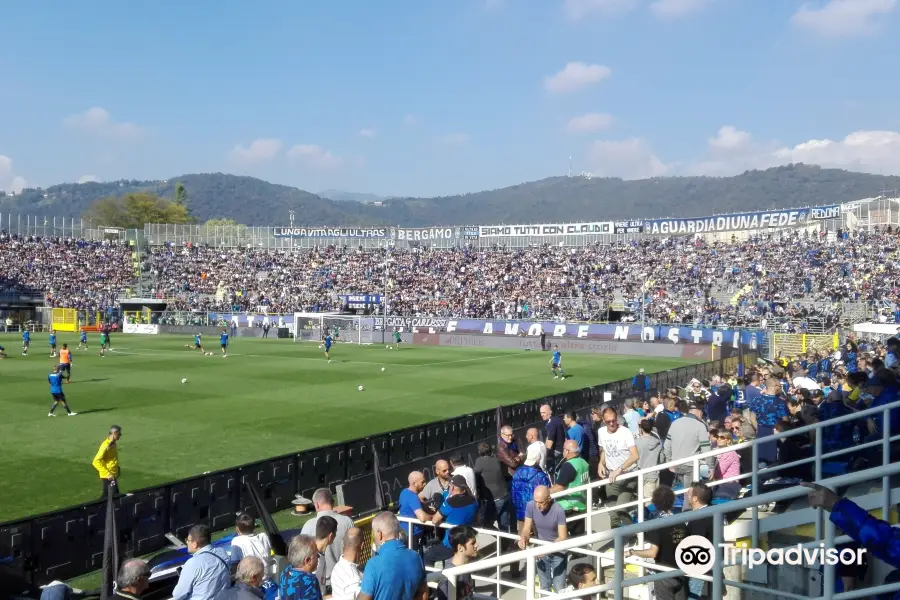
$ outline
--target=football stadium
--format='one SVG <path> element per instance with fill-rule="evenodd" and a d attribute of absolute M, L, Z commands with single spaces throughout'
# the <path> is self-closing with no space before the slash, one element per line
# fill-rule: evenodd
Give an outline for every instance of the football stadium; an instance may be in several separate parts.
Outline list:
<path fill-rule="evenodd" d="M 900 200 L 880 197 L 833 205 L 675 219 L 425 228 L 149 225 L 131 230 L 3 215 L 0 238 L 0 422 L 4 451 L 0 461 L 0 586 L 10 597 L 138 595 L 143 598 L 194 597 L 201 585 L 249 589 L 259 598 L 294 598 L 297 586 L 312 585 L 322 597 L 373 597 L 366 586 L 408 585 L 404 598 L 827 598 L 890 597 L 900 581 L 893 570 L 900 426 L 900 307 L 897 303 Z M 877 248 L 877 264 L 856 259 Z"/>

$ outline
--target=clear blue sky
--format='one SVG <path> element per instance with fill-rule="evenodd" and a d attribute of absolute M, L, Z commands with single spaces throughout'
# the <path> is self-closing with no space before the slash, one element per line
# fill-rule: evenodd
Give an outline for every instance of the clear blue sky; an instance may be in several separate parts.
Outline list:
<path fill-rule="evenodd" d="M 500 187 L 566 173 L 570 155 L 574 171 L 628 178 L 692 174 L 729 175 L 750 168 L 800 161 L 887 174 L 900 172 L 899 56 L 900 2 L 893 0 L 598 0 L 312 1 L 55 2 L 3 2 L 0 12 L 4 33 L 0 60 L 0 189 L 91 179 L 161 179 L 185 173 L 219 171 L 250 175 L 315 191 L 329 188 L 392 195 L 440 195 Z"/>

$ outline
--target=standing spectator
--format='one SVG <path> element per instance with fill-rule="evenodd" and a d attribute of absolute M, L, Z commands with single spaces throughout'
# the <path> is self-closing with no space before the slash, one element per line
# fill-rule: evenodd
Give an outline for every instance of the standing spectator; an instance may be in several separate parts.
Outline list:
<path fill-rule="evenodd" d="M 365 568 L 360 592 L 356 600 L 427 600 L 429 593 L 422 560 L 417 553 L 407 548 L 398 540 L 399 532 L 399 522 L 391 512 L 381 512 L 372 522 L 372 537 L 377 550 L 375 554 L 367 563 Z"/>
<path fill-rule="evenodd" d="M 541 486 L 547 487 L 551 485 L 549 477 L 539 466 L 539 462 L 542 455 L 541 450 L 546 450 L 542 443 L 530 445 L 523 465 L 519 467 L 513 477 L 511 488 L 512 505 L 517 523 L 517 531 L 520 535 L 523 529 L 527 504 L 533 499 L 535 490 Z M 510 568 L 510 577 L 518 577 L 520 563 L 514 563 Z"/>
<path fill-rule="evenodd" d="M 454 568 L 468 564 L 478 556 L 477 534 L 474 528 L 467 526 L 457 526 L 449 531 L 450 540 L 455 552 L 450 562 Z M 456 600 L 471 600 L 474 592 L 474 582 L 470 574 L 466 574 L 459 577 L 456 582 Z M 449 596 L 449 581 L 441 575 L 437 583 L 437 600 L 447 600 Z"/>
<path fill-rule="evenodd" d="M 774 435 L 774 428 L 776 423 L 786 418 L 789 414 L 786 403 L 780 396 L 782 392 L 779 380 L 774 377 L 766 379 L 766 391 L 748 404 L 752 424 L 756 431 L 756 440 Z M 775 463 L 777 456 L 777 443 L 771 442 L 758 444 L 758 458 L 760 463 Z"/>
<path fill-rule="evenodd" d="M 567 440 L 564 446 L 563 462 L 559 467 L 550 493 L 562 492 L 566 489 L 579 487 L 590 483 L 588 463 L 580 455 L 576 440 Z M 584 513 L 586 509 L 586 491 L 579 491 L 558 498 L 557 504 L 566 512 L 567 516 Z M 573 523 L 574 534 L 583 530 L 584 524 L 583 520 Z"/>
<path fill-rule="evenodd" d="M 551 406 L 544 404 L 540 409 L 541 418 L 545 421 L 544 432 L 544 438 L 547 451 L 547 458 L 546 467 L 549 473 L 554 473 L 557 463 L 561 460 L 563 447 L 566 437 L 566 432 L 565 427 L 561 419 L 553 416 Z"/>
<path fill-rule="evenodd" d="M 651 420 L 645 419 L 640 422 L 640 435 L 634 439 L 639 458 L 638 465 L 639 470 L 645 470 L 659 465 L 662 448 L 662 444 L 655 432 Z M 642 496 L 645 501 L 649 501 L 659 482 L 659 471 L 648 471 L 643 474 L 643 487 Z"/>
<path fill-rule="evenodd" d="M 624 551 L 623 557 L 628 558 L 632 556 L 654 559 L 655 563 L 672 568 L 678 569 L 675 557 L 675 552 L 678 545 L 688 534 L 685 522 L 673 522 L 672 524 L 646 532 L 644 541 L 650 546 L 645 549 L 632 549 Z M 655 581 L 652 585 L 656 600 L 687 600 L 688 587 L 684 577 L 678 576 Z M 652 501 L 658 512 L 658 518 L 671 517 L 675 499 L 674 492 L 667 486 L 660 486 L 655 491 L 652 497 Z"/>
<path fill-rule="evenodd" d="M 519 541 L 519 547 L 525 549 L 533 532 L 537 533 L 537 539 L 549 542 L 558 542 L 568 539 L 568 533 L 565 512 L 550 496 L 550 489 L 544 486 L 540 486 L 535 489 L 533 500 L 527 504 L 524 525 Z M 565 580 L 567 561 L 567 557 L 565 552 L 544 555 L 537 559 L 537 570 L 541 590 L 545 592 L 551 591 L 551 586 L 558 594 L 566 587 Z"/>
<path fill-rule="evenodd" d="M 711 394 L 707 406 L 707 416 L 710 421 L 717 421 L 723 423 L 728 414 L 728 404 L 732 396 L 732 389 L 729 384 L 725 383 L 718 386 L 715 392 Z"/>
<path fill-rule="evenodd" d="M 399 505 L 399 516 L 410 518 L 415 518 L 423 522 L 430 522 L 433 517 L 424 510 L 420 496 L 425 487 L 424 474 L 418 471 L 412 471 L 408 477 L 408 487 L 401 491 L 398 501 Z M 413 525 L 411 532 L 413 540 L 413 548 L 420 551 L 424 548 L 425 536 L 425 528 L 421 525 Z"/>
<path fill-rule="evenodd" d="M 107 437 L 101 444 L 92 462 L 93 467 L 97 470 L 102 483 L 102 490 L 101 499 L 107 497 L 111 490 L 114 495 L 119 492 L 118 481 L 120 473 L 117 446 L 117 442 L 121 437 L 121 427 L 114 425 L 110 429 Z"/>
<path fill-rule="evenodd" d="M 709 432 L 705 423 L 701 420 L 703 411 L 703 407 L 697 404 L 691 404 L 688 413 L 673 423 L 664 442 L 663 453 L 666 462 L 681 460 L 710 451 Z M 689 462 L 671 467 L 670 469 L 683 483 L 684 488 L 689 488 L 694 480 L 694 465 Z M 711 458 L 703 459 L 714 468 L 715 460 Z M 688 510 L 689 505 L 685 504 L 684 510 Z"/>
<path fill-rule="evenodd" d="M 518 442 L 515 438 L 512 426 L 506 425 L 501 428 L 500 436 L 497 445 L 497 457 L 506 467 L 509 478 L 514 474 L 516 469 L 521 465 L 524 458 L 524 454 L 520 449 Z"/>
<path fill-rule="evenodd" d="M 609 478 L 609 483 L 606 487 L 607 498 L 614 506 L 628 503 L 632 501 L 637 491 L 637 478 L 630 478 L 619 481 L 619 476 L 632 470 L 636 467 L 639 457 L 633 434 L 625 427 L 621 427 L 614 409 L 607 407 L 602 414 L 605 427 L 598 430 L 598 444 L 601 452 L 598 475 L 602 479 Z M 611 528 L 620 527 L 624 522 L 631 523 L 629 508 L 610 512 Z"/>
<path fill-rule="evenodd" d="M 642 367 L 632 379 L 632 390 L 639 399 L 647 399 L 651 389 L 651 380 L 645 373 L 645 371 Z"/>
<path fill-rule="evenodd" d="M 487 442 L 481 442 L 478 447 L 479 456 L 476 460 L 474 470 L 481 500 L 483 515 L 482 523 L 486 526 L 493 526 L 495 522 L 501 531 L 508 531 L 509 522 L 507 514 L 508 494 L 508 485 L 506 475 L 506 468 L 497 457 L 493 457 L 491 447 Z"/>
<path fill-rule="evenodd" d="M 312 498 L 316 513 L 316 517 L 307 521 L 302 528 L 301 534 L 313 537 L 317 535 L 317 521 L 324 516 L 328 516 L 334 519 L 337 524 L 334 543 L 328 546 L 324 554 L 324 563 L 323 568 L 326 575 L 326 584 L 330 578 L 330 574 L 340 557 L 344 536 L 349 529 L 354 526 L 352 519 L 335 511 L 333 496 L 328 488 L 320 488 L 315 491 Z"/>
<path fill-rule="evenodd" d="M 359 568 L 358 561 L 364 538 L 361 529 L 354 527 L 347 531 L 344 538 L 342 556 L 331 573 L 332 600 L 354 600 L 361 589 L 362 573 Z"/>
<path fill-rule="evenodd" d="M 623 414 L 623 418 L 627 427 L 634 435 L 638 435 L 640 415 L 635 408 L 635 398 L 626 398 L 624 402 L 625 410 Z"/>
<path fill-rule="evenodd" d="M 435 495 L 441 495 L 443 501 L 448 495 L 451 476 L 450 471 L 450 464 L 445 460 L 441 459 L 435 462 L 434 471 L 434 476 L 425 486 L 423 490 L 420 494 L 420 498 L 424 501 L 431 501 Z"/>
<path fill-rule="evenodd" d="M 147 562 L 141 559 L 131 559 L 123 563 L 119 571 L 116 581 L 116 587 L 114 598 L 125 600 L 140 600 L 141 595 L 147 590 L 149 586 L 150 570 Z"/>
<path fill-rule="evenodd" d="M 449 525 L 471 525 L 475 523 L 478 509 L 478 503 L 469 489 L 466 479 L 461 475 L 454 475 L 451 481 L 450 494 L 433 518 L 432 521 L 436 527 L 445 522 Z M 443 539 L 443 543 L 430 547 L 425 553 L 425 563 L 429 565 L 449 559 L 454 554 L 450 542 L 448 530 Z"/>
<path fill-rule="evenodd" d="M 263 591 L 260 587 L 265 579 L 265 564 L 260 558 L 253 556 L 245 556 L 237 566 L 234 586 L 224 591 L 218 596 L 216 600 L 261 600 L 265 597 Z"/>
<path fill-rule="evenodd" d="M 192 527 L 189 531 L 186 541 L 188 552 L 193 555 L 183 566 L 177 583 L 172 593 L 173 600 L 215 600 L 217 596 L 231 586 L 231 575 L 230 558 L 226 550 L 222 548 L 213 548 L 210 544 L 210 532 L 207 526 L 200 524 Z"/>
<path fill-rule="evenodd" d="M 270 541 L 267 533 L 263 532 L 258 534 L 254 534 L 255 526 L 255 521 L 253 517 L 245 512 L 237 516 L 236 527 L 236 535 L 232 540 L 232 547 L 236 547 L 242 557 L 256 557 L 263 561 L 264 564 L 267 568 L 272 562 Z M 266 571 L 265 578 L 269 579 L 269 575 Z"/>
<path fill-rule="evenodd" d="M 540 469 L 546 471 L 547 469 L 547 446 L 540 438 L 540 431 L 536 428 L 529 428 L 526 433 L 526 440 L 528 444 L 526 449 L 526 453 L 530 452 L 532 447 L 536 448 L 539 454 L 539 460 L 538 465 Z"/>
<path fill-rule="evenodd" d="M 722 481 L 740 475 L 740 456 L 734 450 L 716 454 L 716 463 L 712 479 L 716 481 Z M 736 499 L 740 491 L 741 483 L 738 479 L 730 482 L 717 484 L 714 489 L 714 496 L 727 499 Z M 733 443 L 733 434 L 725 430 L 719 430 L 717 433 L 716 448 L 730 447 Z"/>
<path fill-rule="evenodd" d="M 335 537 L 337 530 L 337 521 L 331 516 L 326 515 L 317 517 L 316 522 L 315 544 L 319 553 L 319 558 L 317 568 L 315 574 L 318 581 L 323 596 L 327 595 L 327 587 L 326 580 L 330 580 L 331 571 L 326 571 L 325 558 L 325 553 L 334 545 Z"/>
<path fill-rule="evenodd" d="M 465 456 L 461 453 L 457 453 L 449 458 L 451 472 L 451 476 L 460 476 L 464 477 L 469 490 L 477 500 L 478 499 L 477 484 L 474 469 L 468 465 Z"/>
<path fill-rule="evenodd" d="M 599 457 L 599 451 L 595 429 L 590 414 L 586 419 L 577 421 L 584 431 L 583 458 L 588 461 L 589 467 L 588 473 L 591 481 L 596 478 L 597 468 Z"/>
<path fill-rule="evenodd" d="M 577 414 L 573 411 L 569 411 L 563 415 L 563 421 L 566 428 L 566 434 L 567 440 L 572 440 L 576 442 L 578 447 L 578 453 L 581 454 L 584 452 L 585 436 L 585 430 L 577 421 Z"/>
<path fill-rule="evenodd" d="M 315 575 L 319 560 L 319 551 L 314 538 L 306 535 L 301 534 L 293 537 L 289 544 L 287 560 L 289 564 L 281 574 L 279 582 L 279 600 L 323 600 L 319 582 Z"/>
<path fill-rule="evenodd" d="M 689 504 L 691 510 L 699 510 L 708 506 L 712 498 L 711 490 L 703 483 L 694 482 L 686 495 L 686 504 Z M 713 540 L 713 516 L 686 523 L 688 536 L 700 536 L 708 540 Z M 705 581 L 695 578 L 688 578 L 689 600 L 700 600 L 704 595 Z"/>

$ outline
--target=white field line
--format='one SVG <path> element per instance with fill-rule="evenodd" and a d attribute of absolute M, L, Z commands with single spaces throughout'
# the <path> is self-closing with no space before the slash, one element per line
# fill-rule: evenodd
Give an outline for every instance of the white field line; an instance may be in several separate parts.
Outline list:
<path fill-rule="evenodd" d="M 378 366 L 409 367 L 426 367 L 504 358 L 517 358 L 521 356 L 528 356 L 528 354 L 504 354 L 502 355 L 492 355 L 480 357 L 418 364 L 407 364 L 387 362 L 378 362 L 351 360 L 347 362 L 354 364 L 362 364 Z M 143 349 L 139 352 L 134 352 L 127 348 L 110 349 L 110 352 L 125 355 L 148 355 L 154 353 L 172 355 L 183 355 L 195 353 L 187 350 L 183 352 L 173 350 Z M 235 353 L 228 353 L 229 356 L 260 358 L 268 358 L 313 361 L 323 362 L 323 358 L 303 357 L 280 355 L 266 355 Z M 220 353 L 216 352 L 213 357 L 219 357 Z"/>

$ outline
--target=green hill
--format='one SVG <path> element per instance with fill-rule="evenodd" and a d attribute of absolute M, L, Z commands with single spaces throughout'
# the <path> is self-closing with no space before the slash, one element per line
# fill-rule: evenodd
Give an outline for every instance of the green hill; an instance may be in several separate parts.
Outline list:
<path fill-rule="evenodd" d="M 177 182 L 185 184 L 192 213 L 201 221 L 213 218 L 229 218 L 246 225 L 286 225 L 289 210 L 296 211 L 295 224 L 317 226 L 396 225 L 414 226 L 586 221 L 677 216 L 702 216 L 720 213 L 846 202 L 882 194 L 886 190 L 900 190 L 900 177 L 880 176 L 799 164 L 760 171 L 749 171 L 735 177 L 669 177 L 632 181 L 610 178 L 556 177 L 494 190 L 436 198 L 389 198 L 379 206 L 359 202 L 333 201 L 295 188 L 248 177 L 223 174 L 187 174 L 164 181 L 125 181 L 57 185 L 44 189 L 25 189 L 21 195 L 0 197 L 0 212 L 46 216 L 78 217 L 98 198 L 138 191 L 150 191 L 172 199 Z"/>

